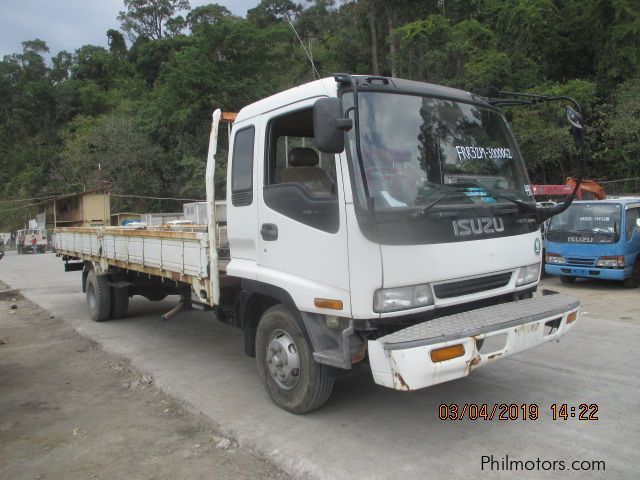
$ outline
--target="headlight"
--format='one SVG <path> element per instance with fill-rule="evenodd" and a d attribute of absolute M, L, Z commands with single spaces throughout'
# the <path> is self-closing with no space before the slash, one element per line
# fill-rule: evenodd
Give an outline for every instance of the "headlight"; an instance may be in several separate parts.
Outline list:
<path fill-rule="evenodd" d="M 520 268 L 516 282 L 516 286 L 520 286 L 532 283 L 538 280 L 540 271 L 540 262 L 535 264 L 531 265 Z"/>
<path fill-rule="evenodd" d="M 561 255 L 553 253 L 547 253 L 545 257 L 546 263 L 549 264 L 565 264 L 566 260 Z"/>
<path fill-rule="evenodd" d="M 596 263 L 596 267 L 613 268 L 624 268 L 625 262 L 624 256 L 603 256 L 598 259 Z"/>
<path fill-rule="evenodd" d="M 380 313 L 391 312 L 426 306 L 433 304 L 433 296 L 431 291 L 431 287 L 427 284 L 413 286 L 385 289 L 380 289 L 375 292 L 373 306 L 374 311 Z"/>

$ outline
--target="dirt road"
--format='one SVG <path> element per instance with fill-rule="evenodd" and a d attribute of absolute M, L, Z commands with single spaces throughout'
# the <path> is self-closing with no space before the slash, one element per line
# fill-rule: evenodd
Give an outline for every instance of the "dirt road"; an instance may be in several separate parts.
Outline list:
<path fill-rule="evenodd" d="M 205 418 L 189 412 L 175 400 L 155 387 L 152 377 L 135 370 L 126 359 L 103 352 L 92 341 L 80 336 L 66 323 L 25 299 L 19 293 L 0 283 L 0 437 L 0 479 L 31 479 L 283 479 L 287 476 L 226 438 Z"/>

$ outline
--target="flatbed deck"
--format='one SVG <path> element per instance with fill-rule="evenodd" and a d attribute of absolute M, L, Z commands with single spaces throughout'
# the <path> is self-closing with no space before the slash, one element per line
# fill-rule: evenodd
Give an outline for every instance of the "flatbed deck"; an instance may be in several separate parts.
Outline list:
<path fill-rule="evenodd" d="M 209 264 L 209 241 L 206 225 L 185 225 L 175 226 L 162 225 L 150 227 L 79 227 L 59 228 L 55 230 L 54 245 L 57 253 L 71 259 L 100 263 L 105 270 L 109 266 L 164 278 L 179 282 L 191 284 L 196 292 L 203 289 L 208 292 L 210 279 Z M 219 259 L 219 275 L 224 276 L 228 262 L 228 249 L 218 249 Z M 216 244 L 224 247 L 227 243 L 226 234 L 226 226 L 216 226 Z"/>

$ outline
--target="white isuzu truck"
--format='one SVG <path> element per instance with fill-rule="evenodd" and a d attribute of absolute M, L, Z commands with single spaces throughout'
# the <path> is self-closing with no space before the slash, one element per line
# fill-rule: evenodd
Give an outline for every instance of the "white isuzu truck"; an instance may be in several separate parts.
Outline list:
<path fill-rule="evenodd" d="M 139 294 L 156 301 L 170 294 L 181 294 L 181 302 L 166 318 L 187 306 L 214 309 L 219 319 L 233 323 L 245 332 L 245 351 L 255 359 L 268 394 L 279 407 L 299 414 L 320 407 L 329 398 L 334 381 L 368 365 L 376 383 L 398 390 L 415 390 L 468 375 L 473 369 L 562 336 L 575 324 L 580 302 L 561 293 L 533 297 L 540 275 L 542 245 L 539 224 L 562 209 L 543 210 L 536 206 L 524 164 L 500 105 L 536 103 L 550 97 L 493 100 L 455 89 L 394 78 L 338 75 L 284 91 L 241 109 L 231 131 L 228 165 L 226 225 L 216 220 L 213 177 L 220 110 L 214 112 L 206 178 L 208 225 L 134 228 L 116 227 L 57 229 L 54 244 L 69 270 L 83 270 L 82 283 L 93 319 L 99 321 L 126 315 L 129 298 Z M 568 107 L 568 116 L 576 131 L 581 131 L 580 114 Z"/>

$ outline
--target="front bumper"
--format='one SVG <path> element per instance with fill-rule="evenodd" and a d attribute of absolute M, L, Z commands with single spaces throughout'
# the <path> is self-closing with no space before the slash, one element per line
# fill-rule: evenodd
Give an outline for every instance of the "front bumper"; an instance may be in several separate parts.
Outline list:
<path fill-rule="evenodd" d="M 557 265 L 545 264 L 545 270 L 547 274 L 557 276 L 572 276 L 586 278 L 597 278 L 605 280 L 614 280 L 623 281 L 630 273 L 630 269 L 611 269 L 595 267 L 580 267 L 569 265 Z"/>
<path fill-rule="evenodd" d="M 568 315 L 579 310 L 580 301 L 565 295 L 557 294 L 474 310 L 436 319 L 412 326 L 386 336 L 368 342 L 369 358 L 374 380 L 378 384 L 398 390 L 415 390 L 466 376 L 474 369 L 549 341 L 557 339 L 568 331 L 575 322 L 567 323 Z M 464 354 L 459 357 L 435 363 L 431 359 L 431 351 L 460 343 L 464 346 Z"/>

